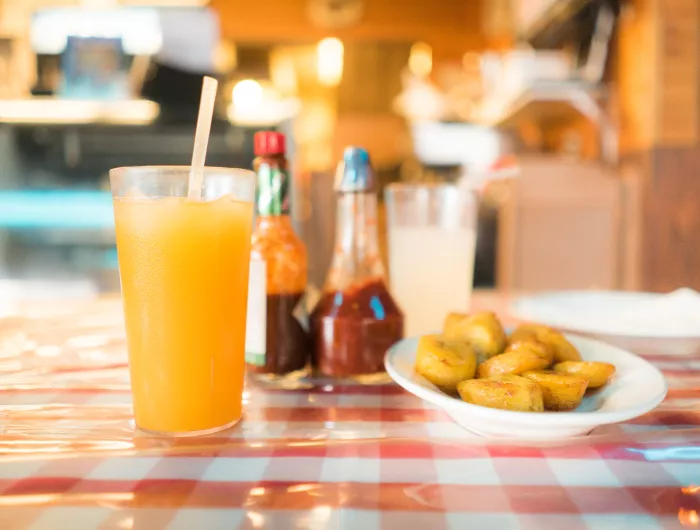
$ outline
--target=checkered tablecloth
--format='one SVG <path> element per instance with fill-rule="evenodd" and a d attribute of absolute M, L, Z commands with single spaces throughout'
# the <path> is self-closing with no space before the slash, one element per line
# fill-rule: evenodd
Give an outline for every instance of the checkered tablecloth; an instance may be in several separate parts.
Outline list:
<path fill-rule="evenodd" d="M 0 319 L 0 530 L 174 529 L 178 530 L 305 529 L 411 530 L 416 529 L 531 529 L 535 530 L 700 528 L 700 343 L 638 343 L 635 349 L 663 369 L 671 388 L 667 400 L 655 411 L 629 423 L 603 427 L 587 437 L 563 442 L 520 443 L 479 438 L 460 428 L 442 412 L 393 386 L 367 388 L 321 384 L 299 391 L 266 391 L 251 387 L 246 390 L 246 415 L 242 424 L 228 432 L 206 437 L 174 440 L 144 437 L 134 433 L 119 302 L 114 299 L 56 307 L 38 307 L 20 316 Z"/>

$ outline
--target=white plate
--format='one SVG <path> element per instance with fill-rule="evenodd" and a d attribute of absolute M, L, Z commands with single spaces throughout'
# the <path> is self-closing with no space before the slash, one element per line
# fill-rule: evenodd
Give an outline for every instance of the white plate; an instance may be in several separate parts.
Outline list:
<path fill-rule="evenodd" d="M 700 295 L 689 289 L 681 289 L 668 294 L 637 292 L 607 291 L 568 291 L 545 293 L 518 298 L 511 304 L 510 313 L 520 320 L 537 322 L 560 328 L 587 333 L 633 337 L 658 338 L 684 338 L 700 336 Z"/>
<path fill-rule="evenodd" d="M 651 411 L 662 402 L 667 392 L 667 386 L 663 376 L 654 366 L 632 353 L 598 341 L 573 335 L 566 336 L 579 349 L 584 360 L 609 362 L 615 365 L 616 373 L 613 379 L 602 389 L 585 397 L 579 408 L 571 412 L 548 412 L 542 413 L 509 411 L 477 406 L 447 395 L 414 371 L 417 338 L 404 339 L 390 348 L 385 358 L 386 369 L 394 381 L 411 393 L 443 409 L 461 426 L 479 435 L 491 437 L 537 439 L 558 439 L 584 435 L 599 426 L 629 420 Z"/>

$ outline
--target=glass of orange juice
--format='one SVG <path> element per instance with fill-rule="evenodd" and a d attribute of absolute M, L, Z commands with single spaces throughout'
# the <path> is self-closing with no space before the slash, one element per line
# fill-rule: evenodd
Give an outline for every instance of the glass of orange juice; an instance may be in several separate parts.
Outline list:
<path fill-rule="evenodd" d="M 241 418 L 248 281 L 255 178 L 250 170 L 205 167 L 201 201 L 187 199 L 190 166 L 145 166 L 112 169 L 110 175 L 114 207 L 115 225 L 136 427 L 149 433 L 179 436 L 213 433 L 235 424 Z"/>

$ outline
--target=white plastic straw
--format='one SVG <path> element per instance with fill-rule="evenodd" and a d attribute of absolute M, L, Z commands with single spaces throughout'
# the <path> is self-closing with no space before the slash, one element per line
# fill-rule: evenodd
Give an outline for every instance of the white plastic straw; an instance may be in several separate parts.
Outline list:
<path fill-rule="evenodd" d="M 218 82 L 213 78 L 204 76 L 195 135 L 195 139 L 189 179 L 188 196 L 188 200 L 199 200 L 201 196 L 204 167 L 213 114 Z"/>

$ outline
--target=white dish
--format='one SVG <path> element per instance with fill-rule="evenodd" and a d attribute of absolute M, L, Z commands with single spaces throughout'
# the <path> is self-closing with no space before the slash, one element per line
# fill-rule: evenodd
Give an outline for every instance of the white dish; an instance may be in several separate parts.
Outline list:
<path fill-rule="evenodd" d="M 637 292 L 609 291 L 568 291 L 545 293 L 518 298 L 511 304 L 510 313 L 520 320 L 537 322 L 559 328 L 588 333 L 632 337 L 659 338 L 684 338 L 700 336 L 700 294 L 690 289 L 680 289 L 668 294 Z"/>
<path fill-rule="evenodd" d="M 609 362 L 615 365 L 616 373 L 612 380 L 602 389 L 587 395 L 580 406 L 573 412 L 546 412 L 542 413 L 509 411 L 477 406 L 447 395 L 414 371 L 417 338 L 404 339 L 389 349 L 385 358 L 386 369 L 394 381 L 411 393 L 441 408 L 462 427 L 480 435 L 490 437 L 552 440 L 584 435 L 598 426 L 625 421 L 642 415 L 652 410 L 662 402 L 668 390 L 663 375 L 650 363 L 627 351 L 595 340 L 572 335 L 566 336 L 579 350 L 584 360 Z"/>

